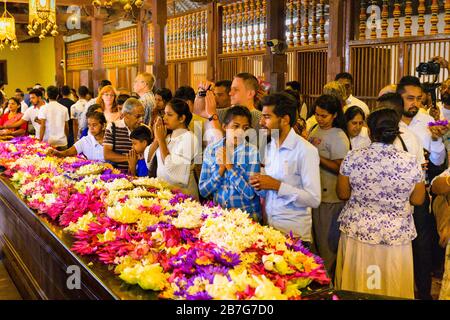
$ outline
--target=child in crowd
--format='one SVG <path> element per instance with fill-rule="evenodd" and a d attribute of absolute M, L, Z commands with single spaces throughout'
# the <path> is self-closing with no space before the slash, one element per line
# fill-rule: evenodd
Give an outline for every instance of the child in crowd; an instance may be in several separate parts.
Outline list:
<path fill-rule="evenodd" d="M 126 94 L 120 94 L 117 99 L 117 105 L 119 112 L 121 112 L 123 105 L 128 98 L 130 98 L 130 95 Z"/>
<path fill-rule="evenodd" d="M 85 157 L 90 160 L 104 161 L 103 138 L 105 133 L 106 125 L 106 119 L 103 113 L 95 111 L 87 113 L 87 117 L 88 127 L 89 131 L 87 135 L 79 140 L 70 148 L 64 151 L 58 151 L 54 149 L 49 150 L 48 154 L 60 157 L 74 156 L 78 154 L 84 154 Z"/>
<path fill-rule="evenodd" d="M 86 114 L 86 120 L 87 118 L 87 114 L 95 112 L 98 112 L 103 113 L 103 109 L 102 109 L 101 105 L 97 104 L 94 104 L 90 106 L 89 107 Z M 81 130 L 80 140 L 83 137 L 87 136 L 88 134 L 89 129 L 87 125 L 85 128 Z"/>
<path fill-rule="evenodd" d="M 149 153 L 149 148 L 147 148 L 151 143 L 151 132 L 149 128 L 145 125 L 141 125 L 131 132 L 130 137 L 132 144 L 132 148 L 129 153 L 129 172 L 132 176 L 136 176 L 141 177 L 148 176 L 148 169 L 144 154 L 145 152 Z"/>

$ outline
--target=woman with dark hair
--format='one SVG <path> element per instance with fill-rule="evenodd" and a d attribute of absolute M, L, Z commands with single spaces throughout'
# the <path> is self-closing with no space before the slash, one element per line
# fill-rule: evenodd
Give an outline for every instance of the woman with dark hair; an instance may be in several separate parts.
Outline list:
<path fill-rule="evenodd" d="M 165 107 L 170 100 L 172 100 L 172 92 L 167 88 L 160 88 L 162 89 L 157 89 L 155 92 L 155 101 L 156 103 L 154 107 L 151 112 L 151 126 L 152 128 L 158 116 L 163 117 Z"/>
<path fill-rule="evenodd" d="M 156 176 L 174 185 L 184 189 L 186 193 L 198 199 L 198 183 L 194 176 L 194 168 L 193 161 L 199 151 L 199 144 L 193 133 L 187 128 L 192 119 L 192 114 L 187 103 L 183 100 L 179 99 L 173 99 L 165 106 L 165 113 L 163 118 L 159 117 L 156 121 L 153 130 L 155 138 L 152 144 L 145 153 L 147 156 L 146 162 L 150 163 L 149 159 L 152 159 L 154 154 L 157 158 L 157 171 Z"/>
<path fill-rule="evenodd" d="M 351 143 L 351 147 L 353 150 L 365 147 L 370 145 L 371 141 L 368 135 L 368 130 L 365 126 L 365 113 L 360 107 L 356 106 L 352 106 L 347 109 L 344 115 L 346 124 L 346 132 L 349 138 Z"/>
<path fill-rule="evenodd" d="M 77 141 L 73 146 L 68 149 L 64 151 L 58 151 L 55 149 L 50 149 L 49 154 L 61 157 L 74 156 L 78 154 L 83 154 L 87 159 L 92 160 L 104 161 L 104 157 L 103 140 L 105 132 L 107 122 L 103 112 L 92 111 L 87 113 L 88 130 L 89 130 L 88 134 Z"/>
<path fill-rule="evenodd" d="M 341 234 L 339 244 L 335 284 L 338 289 L 405 298 L 414 298 L 414 281 L 412 247 L 412 240 L 417 236 L 412 213 L 412 205 L 421 205 L 425 198 L 425 187 L 422 169 L 413 155 L 396 149 L 393 143 L 399 134 L 399 118 L 396 112 L 390 109 L 380 109 L 371 113 L 368 118 L 369 134 L 372 142 L 370 146 L 349 152 L 341 166 L 337 187 L 339 199 L 348 200 L 339 218 Z"/>
<path fill-rule="evenodd" d="M 0 136 L 19 136 L 24 135 L 27 131 L 27 122 L 21 126 L 17 128 L 11 129 L 5 129 L 2 127 L 13 124 L 20 120 L 23 115 L 20 111 L 21 104 L 19 99 L 13 97 L 8 99 L 8 112 L 4 114 L 0 117 L 0 132 Z"/>
<path fill-rule="evenodd" d="M 313 236 L 315 247 L 319 255 L 324 259 L 324 263 L 331 277 L 335 274 L 334 273 L 339 235 L 339 227 L 337 221 L 339 214 L 346 203 L 339 199 L 336 193 L 336 187 L 337 177 L 341 163 L 349 151 L 349 141 L 347 136 L 344 131 L 345 125 L 345 121 L 343 116 L 341 103 L 337 97 L 330 95 L 322 95 L 315 102 L 315 115 L 317 122 L 317 126 L 313 128 L 307 139 L 318 149 L 320 158 L 320 177 L 322 190 L 321 197 L 321 203 L 319 207 L 312 210 Z"/>

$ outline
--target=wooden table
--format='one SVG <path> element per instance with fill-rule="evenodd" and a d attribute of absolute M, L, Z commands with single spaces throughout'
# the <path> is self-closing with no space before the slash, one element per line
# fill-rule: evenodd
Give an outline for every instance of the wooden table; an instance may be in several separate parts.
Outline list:
<path fill-rule="evenodd" d="M 73 240 L 71 236 L 63 232 L 61 228 L 49 222 L 46 218 L 39 216 L 26 205 L 6 179 L 2 177 L 0 181 L 0 249 L 4 256 L 3 262 L 20 293 L 24 299 L 124 299 L 145 300 L 158 298 L 156 292 L 142 290 L 138 285 L 127 285 L 109 270 L 108 267 L 98 262 L 91 263 L 88 257 L 81 257 L 70 251 Z M 80 270 L 80 289 L 70 289 L 74 283 L 70 277 L 74 275 L 72 268 Z"/>
<path fill-rule="evenodd" d="M 129 285 L 120 280 L 108 267 L 98 262 L 91 262 L 88 257 L 81 257 L 70 251 L 73 241 L 71 236 L 62 231 L 62 228 L 50 223 L 45 217 L 39 216 L 28 207 L 5 178 L 0 177 L 0 251 L 3 251 L 4 263 L 16 286 L 24 299 L 117 299 L 152 300 L 157 299 L 157 293 L 152 291 L 146 291 L 135 285 Z M 331 288 L 316 287 L 309 294 L 305 294 L 305 298 L 316 300 L 330 300 L 334 294 L 341 300 L 385 300 L 394 298 L 343 291 L 336 291 Z M 70 266 L 78 267 L 80 271 L 80 289 L 69 289 L 67 282 L 72 273 L 67 272 Z"/>

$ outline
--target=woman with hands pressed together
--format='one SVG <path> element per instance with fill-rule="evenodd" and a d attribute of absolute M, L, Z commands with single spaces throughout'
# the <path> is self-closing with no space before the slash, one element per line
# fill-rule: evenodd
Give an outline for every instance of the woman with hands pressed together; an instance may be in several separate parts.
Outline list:
<path fill-rule="evenodd" d="M 199 144 L 193 133 L 187 129 L 192 118 L 192 114 L 187 103 L 180 99 L 173 99 L 165 106 L 165 113 L 163 119 L 159 117 L 156 121 L 153 130 L 155 138 L 152 144 L 148 148 L 145 153 L 147 155 L 146 162 L 156 154 L 157 160 L 157 177 L 162 179 L 173 185 L 177 186 L 184 189 L 186 193 L 198 199 L 198 188 L 193 169 L 193 160 L 197 156 L 199 149 Z"/>

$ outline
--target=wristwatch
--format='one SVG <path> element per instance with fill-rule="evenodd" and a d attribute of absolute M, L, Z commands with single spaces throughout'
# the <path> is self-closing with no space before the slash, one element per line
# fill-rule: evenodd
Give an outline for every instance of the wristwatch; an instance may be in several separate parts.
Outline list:
<path fill-rule="evenodd" d="M 217 114 L 213 114 L 212 116 L 208 118 L 209 121 L 216 120 L 218 120 L 218 115 Z"/>

